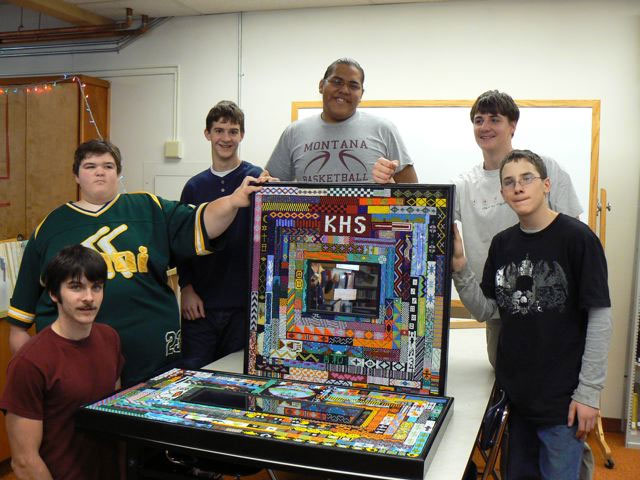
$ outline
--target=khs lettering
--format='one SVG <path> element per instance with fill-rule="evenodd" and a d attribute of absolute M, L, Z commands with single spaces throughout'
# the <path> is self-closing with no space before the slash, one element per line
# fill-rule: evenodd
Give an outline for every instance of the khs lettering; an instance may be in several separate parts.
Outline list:
<path fill-rule="evenodd" d="M 129 228 L 125 223 L 111 230 L 108 226 L 101 227 L 95 234 L 84 240 L 81 244 L 98 252 L 103 258 L 107 266 L 108 274 L 108 279 L 113 279 L 118 272 L 126 278 L 131 278 L 135 272 L 148 273 L 147 263 L 149 258 L 147 246 L 139 246 L 137 255 L 130 251 L 118 251 L 112 242 L 116 237 L 125 232 Z"/>
<path fill-rule="evenodd" d="M 363 216 L 337 215 L 324 215 L 323 232 L 326 234 L 339 234 L 362 235 L 366 234 L 369 229 L 369 223 L 367 217 Z"/>

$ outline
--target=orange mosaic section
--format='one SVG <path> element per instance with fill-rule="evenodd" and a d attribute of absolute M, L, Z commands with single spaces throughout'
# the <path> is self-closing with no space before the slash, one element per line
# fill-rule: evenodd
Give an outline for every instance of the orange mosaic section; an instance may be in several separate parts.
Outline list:
<path fill-rule="evenodd" d="M 347 255 L 342 253 L 322 252 L 317 252 L 303 251 L 303 259 L 321 260 L 332 261 L 347 261 Z"/>
<path fill-rule="evenodd" d="M 357 338 L 353 338 L 353 347 L 364 347 L 375 348 L 390 349 L 394 346 L 392 340 L 370 340 L 362 338 L 363 339 Z"/>
<path fill-rule="evenodd" d="M 301 333 L 291 332 L 287 332 L 286 337 L 288 339 L 303 341 L 307 341 L 327 343 L 329 342 L 329 336 L 313 334 Z"/>
<path fill-rule="evenodd" d="M 331 336 L 333 334 L 331 328 L 326 328 L 315 326 L 307 325 L 301 326 L 296 324 L 292 326 L 289 332 L 306 334 L 321 335 Z"/>
<path fill-rule="evenodd" d="M 370 415 L 366 422 L 362 426 L 367 432 L 373 433 L 378 426 L 387 415 L 389 412 L 384 409 L 376 410 L 374 415 Z M 381 438 L 384 438 L 384 435 L 380 435 Z"/>
<path fill-rule="evenodd" d="M 371 197 L 366 198 L 359 198 L 359 205 L 365 206 L 376 205 L 404 205 L 404 200 L 402 199 L 390 197 L 389 198 Z"/>
<path fill-rule="evenodd" d="M 325 370 L 321 370 L 305 368 L 295 367 L 291 367 L 288 375 L 284 374 L 284 378 L 289 379 L 299 380 L 318 383 L 324 383 L 328 380 L 329 372 Z"/>

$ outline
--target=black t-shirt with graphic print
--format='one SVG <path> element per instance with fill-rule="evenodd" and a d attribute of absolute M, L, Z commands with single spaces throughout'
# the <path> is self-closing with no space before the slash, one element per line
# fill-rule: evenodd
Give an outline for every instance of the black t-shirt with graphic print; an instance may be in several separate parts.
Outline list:
<path fill-rule="evenodd" d="M 584 222 L 559 213 L 552 223 L 544 229 L 532 234 L 523 232 L 518 224 L 499 233 L 493 238 L 485 266 L 481 287 L 485 296 L 497 300 L 502 326 L 498 347 L 496 373 L 497 382 L 506 392 L 515 411 L 537 425 L 556 425 L 566 423 L 571 396 L 577 386 L 585 344 L 588 308 L 610 307 L 606 261 L 600 241 Z"/>

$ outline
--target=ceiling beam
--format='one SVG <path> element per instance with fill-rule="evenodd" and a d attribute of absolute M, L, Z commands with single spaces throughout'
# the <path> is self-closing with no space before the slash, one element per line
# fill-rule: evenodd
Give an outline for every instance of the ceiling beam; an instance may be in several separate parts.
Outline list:
<path fill-rule="evenodd" d="M 62 0 L 5 0 L 9 3 L 38 12 L 78 26 L 89 25 L 101 25 L 113 23 L 112 19 L 98 15 L 71 4 L 66 3 Z"/>

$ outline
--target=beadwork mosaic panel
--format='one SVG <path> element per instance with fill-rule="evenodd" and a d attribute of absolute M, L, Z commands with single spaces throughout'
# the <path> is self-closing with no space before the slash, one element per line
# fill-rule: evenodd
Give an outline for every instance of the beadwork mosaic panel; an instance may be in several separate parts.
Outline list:
<path fill-rule="evenodd" d="M 365 387 L 439 395 L 445 392 L 450 293 L 450 239 L 453 205 L 453 187 L 449 185 L 353 185 L 268 184 L 253 198 L 253 237 L 251 247 L 251 274 L 250 313 L 244 373 L 290 380 L 299 380 L 348 387 Z"/>
<path fill-rule="evenodd" d="M 435 452 L 438 436 L 445 424 L 453 402 L 451 398 L 379 391 L 208 371 L 193 371 L 174 369 L 143 383 L 82 408 L 77 419 L 78 426 L 141 440 L 148 440 L 211 453 L 221 452 L 228 456 L 276 464 L 286 460 L 288 465 L 299 465 L 303 468 L 387 478 L 423 478 L 426 458 Z"/>

